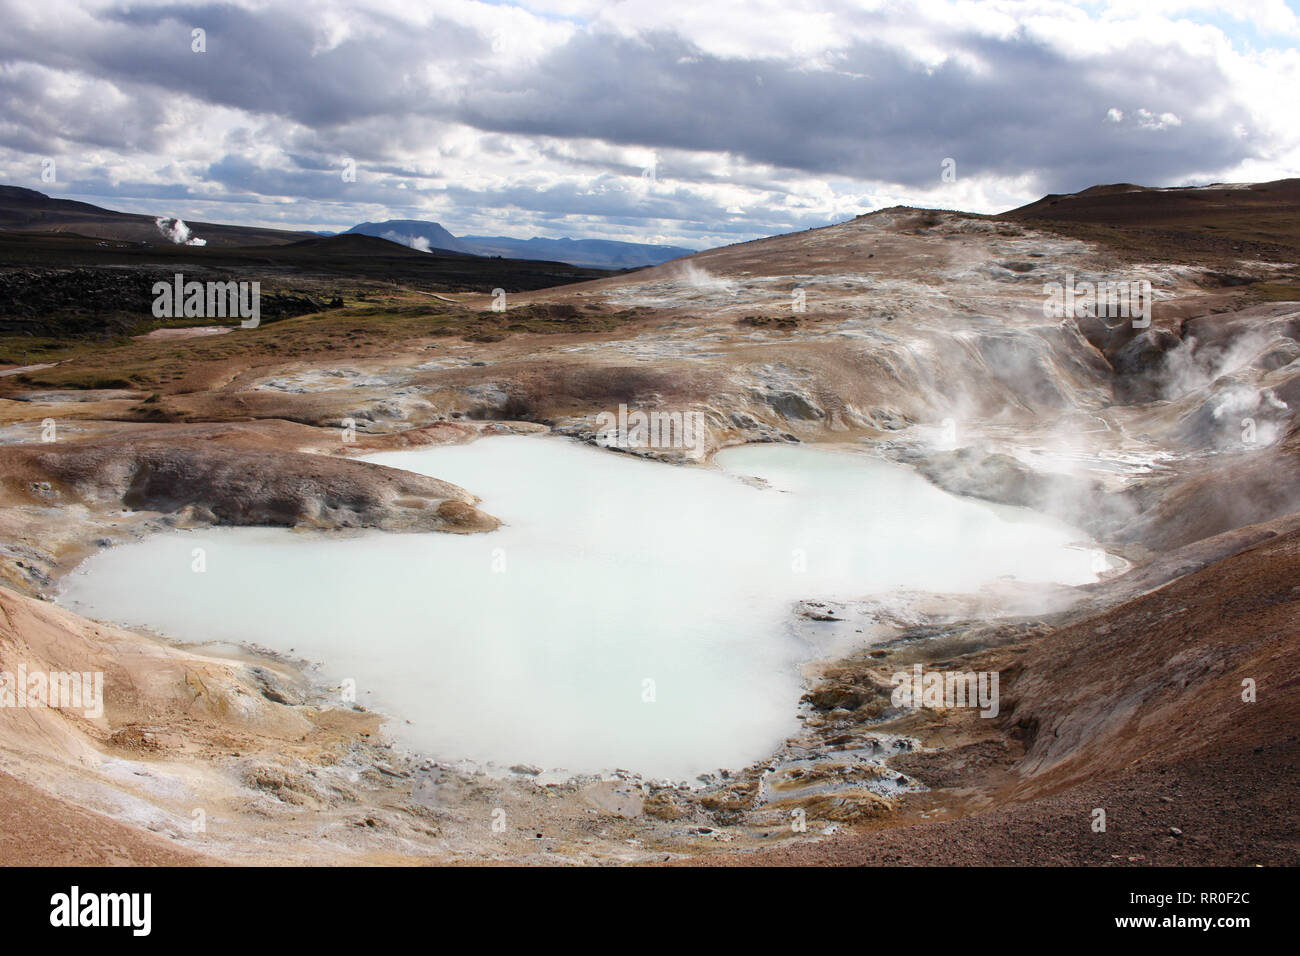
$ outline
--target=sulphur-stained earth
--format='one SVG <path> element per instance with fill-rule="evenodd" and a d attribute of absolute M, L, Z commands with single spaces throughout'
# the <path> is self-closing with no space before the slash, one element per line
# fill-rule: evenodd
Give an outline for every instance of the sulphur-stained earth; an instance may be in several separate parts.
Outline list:
<path fill-rule="evenodd" d="M 1073 221 L 893 208 L 830 227 L 708 251 L 654 268 L 504 297 L 363 281 L 316 290 L 333 308 L 221 334 L 141 335 L 67 347 L 0 371 L 0 671 L 103 672 L 104 713 L 0 706 L 0 863 L 289 864 L 567 863 L 1298 864 L 1300 609 L 1300 268 L 1288 244 L 1201 245 L 1195 223 L 1153 234 L 1079 228 L 1088 194 L 1067 201 Z M 947 491 L 1044 511 L 1088 532 L 1110 555 L 1097 583 L 1073 588 L 1003 582 L 976 595 L 865 593 L 791 607 L 792 622 L 826 654 L 807 665 L 799 733 L 757 764 L 689 783 L 647 780 L 623 771 L 568 779 L 530 767 L 482 768 L 409 756 L 386 737 L 387 716 L 343 704 L 306 663 L 251 647 L 211 648 L 89 620 L 50 603 L 61 578 L 93 551 L 172 527 L 279 525 L 328 540 L 357 528 L 489 535 L 498 523 L 470 489 L 357 459 L 370 453 L 549 430 L 588 444 L 618 408 L 700 414 L 703 441 L 690 447 L 608 448 L 696 468 L 720 448 L 748 442 L 823 443 L 905 464 Z M 1000 712 L 899 705 L 891 678 L 918 665 L 929 671 L 998 673 Z M 1047 285 L 1149 281 L 1151 318 L 1052 313 Z M 1247 198 L 1268 208 L 1295 208 L 1295 182 L 1259 186 Z M 1111 190 L 1092 197 L 1112 214 L 1124 201 Z"/>

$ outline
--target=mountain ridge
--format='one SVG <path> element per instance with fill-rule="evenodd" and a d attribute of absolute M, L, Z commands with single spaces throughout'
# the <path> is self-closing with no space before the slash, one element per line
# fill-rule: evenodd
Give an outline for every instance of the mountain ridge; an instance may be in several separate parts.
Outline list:
<path fill-rule="evenodd" d="M 160 246 L 183 243 L 188 238 L 197 246 L 235 247 L 288 245 L 316 238 L 355 234 L 376 237 L 423 252 L 561 263 L 582 268 L 621 270 L 651 266 L 700 251 L 676 246 L 571 237 L 552 239 L 538 236 L 522 239 L 505 236 L 456 236 L 435 221 L 407 219 L 362 222 L 340 232 L 325 230 L 292 230 L 178 219 L 174 217 L 124 212 L 77 200 L 57 198 L 31 188 L 0 184 L 0 231 L 69 234 L 107 241 L 125 241 Z"/>
<path fill-rule="evenodd" d="M 401 242 L 423 250 L 427 247 L 484 256 L 549 261 L 560 261 L 579 266 L 607 269 L 631 269 L 657 265 L 700 251 L 684 247 L 588 238 L 549 238 L 538 236 L 522 239 L 505 236 L 468 235 L 457 237 L 439 223 L 427 220 L 389 220 L 382 222 L 363 222 L 340 234 L 361 233 Z"/>

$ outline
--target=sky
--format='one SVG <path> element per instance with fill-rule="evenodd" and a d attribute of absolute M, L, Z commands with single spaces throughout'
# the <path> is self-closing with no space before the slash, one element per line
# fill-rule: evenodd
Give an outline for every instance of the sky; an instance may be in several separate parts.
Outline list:
<path fill-rule="evenodd" d="M 1300 6 L 1283 0 L 1244 0 L 1229 4 L 1151 0 L 1096 2 L 749 0 L 531 0 L 519 3 L 440 0 L 227 0 L 217 3 L 0 0 L 0 182 L 127 211 L 197 220 L 320 230 L 343 229 L 363 220 L 430 219 L 459 235 L 570 236 L 707 247 L 819 226 L 899 203 L 991 213 L 1103 182 L 1175 186 L 1222 181 L 1263 181 L 1300 175 L 1296 90 L 1300 88 Z"/>

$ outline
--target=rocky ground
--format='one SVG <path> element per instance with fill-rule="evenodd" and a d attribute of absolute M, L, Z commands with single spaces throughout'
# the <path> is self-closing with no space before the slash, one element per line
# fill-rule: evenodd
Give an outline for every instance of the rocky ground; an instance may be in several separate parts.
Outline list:
<path fill-rule="evenodd" d="M 727 247 L 628 275 L 509 296 L 501 313 L 484 294 L 427 297 L 409 290 L 222 336 L 147 338 L 60 352 L 52 365 L 1 377 L 0 664 L 40 661 L 48 670 L 104 670 L 116 688 L 101 719 L 0 708 L 0 784 L 7 794 L 4 861 L 274 862 L 1163 863 L 1297 863 L 1295 673 L 1300 490 L 1300 305 L 1265 293 L 1298 278 L 1296 263 L 1282 255 L 1198 264 L 1154 246 L 1071 235 L 1040 223 L 893 208 L 830 228 Z M 357 527 L 482 533 L 496 526 L 469 489 L 350 459 L 366 452 L 545 429 L 594 442 L 599 415 L 619 407 L 701 412 L 709 428 L 702 449 L 648 449 L 646 455 L 698 467 L 718 448 L 747 441 L 825 442 L 905 463 L 948 490 L 1049 512 L 1086 530 L 1113 555 L 1101 582 L 1082 588 L 1000 586 L 978 596 L 845 594 L 842 604 L 792 608 L 798 626 L 825 654 L 808 665 L 802 731 L 761 763 L 685 787 L 619 773 L 567 781 L 529 767 L 498 769 L 414 761 L 386 743 L 381 720 L 316 683 L 308 666 L 245 649 L 197 648 L 85 620 L 41 600 L 91 550 L 172 525 L 276 524 L 327 537 Z M 1004 694 L 999 716 L 894 706 L 889 676 L 918 664 L 941 670 L 998 672 Z M 1146 278 L 1156 293 L 1151 324 L 1044 315 L 1043 284 Z M 1095 809 L 1107 810 L 1107 832 L 1091 829 Z"/>

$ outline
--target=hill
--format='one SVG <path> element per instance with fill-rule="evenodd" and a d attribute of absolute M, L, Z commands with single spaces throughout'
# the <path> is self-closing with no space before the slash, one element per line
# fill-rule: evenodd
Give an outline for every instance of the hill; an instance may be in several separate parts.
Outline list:
<path fill-rule="evenodd" d="M 996 217 L 1003 220 L 1049 226 L 1054 230 L 1083 239 L 1102 242 L 1115 249 L 1141 257 L 1154 253 L 1168 260 L 1225 265 L 1231 260 L 1245 258 L 1274 262 L 1300 261 L 1300 178 L 1256 184 L 1221 184 L 1176 188 L 1153 188 L 1127 184 L 1098 185 L 1073 194 L 1052 194 Z"/>
<path fill-rule="evenodd" d="M 30 232 L 67 233 L 101 239 L 156 244 L 171 244 L 157 224 L 157 217 L 114 211 L 83 202 L 53 198 L 41 192 L 21 187 L 0 185 L 0 230 Z M 303 239 L 310 234 L 293 231 L 202 222 L 186 222 L 191 234 L 203 240 L 206 245 L 223 247 L 285 244 Z"/>
<path fill-rule="evenodd" d="M 473 252 L 463 247 L 458 239 L 436 222 L 416 220 L 389 220 L 382 222 L 363 222 L 346 231 L 340 235 L 356 234 L 382 238 L 422 252 L 440 251 Z"/>

